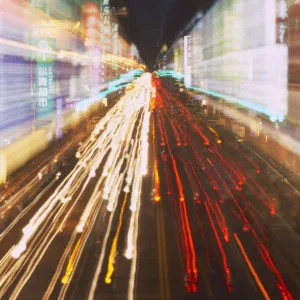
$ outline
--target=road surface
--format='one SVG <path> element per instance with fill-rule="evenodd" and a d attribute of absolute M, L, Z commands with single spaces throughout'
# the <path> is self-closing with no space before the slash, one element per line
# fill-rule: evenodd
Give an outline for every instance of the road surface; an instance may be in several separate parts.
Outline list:
<path fill-rule="evenodd" d="M 212 125 L 204 117 L 196 118 L 180 99 L 157 78 L 146 73 L 136 81 L 133 89 L 120 99 L 110 111 L 94 126 L 89 128 L 88 137 L 72 155 L 68 156 L 64 165 L 57 168 L 54 173 L 42 175 L 43 183 L 36 187 L 36 181 L 41 180 L 41 173 L 33 174 L 27 190 L 35 189 L 28 195 L 20 195 L 17 189 L 2 204 L 3 219 L 10 215 L 9 211 L 14 209 L 14 216 L 3 225 L 0 240 L 0 299 L 171 299 L 296 299 L 300 298 L 299 285 L 299 269 L 295 258 L 299 237 L 290 223 L 292 219 L 287 212 L 300 196 L 262 159 L 250 148 L 237 140 L 231 133 Z"/>

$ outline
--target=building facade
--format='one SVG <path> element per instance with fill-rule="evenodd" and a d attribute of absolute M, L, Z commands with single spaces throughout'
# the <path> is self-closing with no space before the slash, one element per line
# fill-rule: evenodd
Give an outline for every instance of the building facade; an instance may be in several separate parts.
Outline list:
<path fill-rule="evenodd" d="M 228 96 L 228 101 L 233 101 L 250 109 L 266 115 L 273 121 L 282 121 L 288 114 L 287 68 L 288 62 L 288 49 L 286 35 L 286 29 L 283 24 L 285 20 L 284 14 L 288 14 L 285 0 L 267 0 L 263 1 L 257 0 L 221 0 L 216 2 L 206 14 L 187 28 L 176 41 L 167 55 L 168 68 L 174 71 L 184 73 L 184 61 L 182 57 L 184 36 L 192 36 L 192 52 L 191 56 L 192 64 L 192 86 Z"/>

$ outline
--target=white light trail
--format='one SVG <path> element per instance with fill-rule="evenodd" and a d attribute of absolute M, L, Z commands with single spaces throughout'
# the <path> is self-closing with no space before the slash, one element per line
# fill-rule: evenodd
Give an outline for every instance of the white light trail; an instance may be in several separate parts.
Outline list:
<path fill-rule="evenodd" d="M 93 229 L 98 215 L 103 215 L 108 211 L 112 220 L 123 189 L 130 191 L 133 182 L 130 207 L 132 211 L 129 231 L 131 252 L 132 262 L 136 265 L 138 221 L 143 176 L 147 174 L 148 139 L 150 112 L 150 89 L 151 75 L 147 74 L 137 80 L 134 88 L 119 101 L 96 126 L 89 140 L 81 144 L 76 154 L 78 162 L 75 167 L 37 211 L 22 231 L 23 235 L 19 241 L 3 258 L 0 262 L 0 299 L 4 296 L 10 287 L 14 284 L 11 298 L 16 299 L 30 278 L 56 236 L 60 233 L 68 218 L 82 201 L 82 195 L 88 188 L 92 179 L 96 178 L 97 182 L 89 199 L 85 200 L 84 209 L 71 237 L 43 299 L 49 299 L 56 284 L 63 274 L 63 267 L 72 253 L 64 278 L 64 283 L 59 298 L 62 299 L 66 293 L 88 239 Z M 104 226 L 106 231 L 89 296 L 93 300 L 106 251 L 106 241 L 111 233 L 109 229 L 112 221 L 109 222 L 108 226 Z M 56 173 L 55 180 L 60 178 L 62 174 Z M 132 266 L 133 271 L 137 266 Z"/>

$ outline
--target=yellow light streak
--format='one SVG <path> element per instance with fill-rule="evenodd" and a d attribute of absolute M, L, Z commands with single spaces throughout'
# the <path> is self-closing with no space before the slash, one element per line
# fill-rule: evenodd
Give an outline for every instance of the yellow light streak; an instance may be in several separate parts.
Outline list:
<path fill-rule="evenodd" d="M 82 238 L 80 238 L 77 243 L 71 256 L 69 260 L 65 274 L 63 277 L 61 281 L 62 284 L 66 284 L 69 278 L 69 277 L 73 270 L 73 267 L 74 259 L 78 251 L 78 249 L 80 245 Z"/>
<path fill-rule="evenodd" d="M 271 299 L 268 294 L 260 279 L 253 266 L 242 244 L 236 233 L 234 233 L 234 236 L 237 243 L 249 269 L 260 290 L 263 296 L 266 300 L 270 300 Z"/>
<path fill-rule="evenodd" d="M 112 276 L 114 271 L 115 258 L 116 254 L 116 250 L 120 232 L 122 225 L 123 216 L 127 200 L 127 198 L 128 194 L 126 192 L 124 199 L 120 215 L 119 220 L 119 222 L 116 234 L 113 241 L 109 257 L 108 262 L 108 270 L 105 279 L 105 283 L 110 284 L 112 280 L 111 279 Z"/>

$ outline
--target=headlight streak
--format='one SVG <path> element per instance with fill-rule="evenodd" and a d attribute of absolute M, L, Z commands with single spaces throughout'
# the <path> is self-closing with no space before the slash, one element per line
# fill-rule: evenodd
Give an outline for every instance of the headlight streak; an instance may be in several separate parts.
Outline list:
<path fill-rule="evenodd" d="M 76 269 L 78 265 L 85 246 L 88 239 L 92 231 L 98 216 L 103 203 L 103 199 L 99 196 L 98 189 L 94 189 L 95 197 L 91 197 L 96 200 L 95 205 L 89 216 L 89 222 L 87 222 L 86 230 L 83 233 L 80 238 L 83 241 L 79 245 L 78 251 L 75 245 L 74 249 L 72 253 L 76 253 L 76 254 L 72 263 L 72 267 L 71 272 L 67 267 L 65 275 L 67 275 L 67 279 L 61 288 L 58 299 L 65 299 L 68 289 L 70 285 Z M 76 241 L 75 239 L 77 234 L 75 229 L 72 236 L 73 244 L 69 242 L 68 247 L 68 251 L 65 251 L 64 256 L 64 260 L 63 257 L 60 263 L 61 268 L 57 268 L 56 273 L 53 277 L 51 284 L 52 288 L 48 289 L 43 298 L 44 300 L 49 298 L 60 273 L 65 262 Z M 101 184 L 101 178 L 97 184 Z"/>
<path fill-rule="evenodd" d="M 130 137 L 130 135 L 127 136 L 127 142 L 131 144 L 132 148 L 131 154 L 127 160 L 126 166 L 128 169 L 126 173 L 126 181 L 127 183 L 124 189 L 125 191 L 129 191 L 130 186 L 133 181 L 130 202 L 130 208 L 132 211 L 129 228 L 127 235 L 127 248 L 125 252 L 130 260 L 132 257 L 131 271 L 128 295 L 133 295 L 136 264 L 136 249 L 138 224 L 139 208 L 140 197 L 141 197 L 142 174 L 141 170 L 145 171 L 146 164 L 142 164 L 143 159 L 142 155 L 148 147 L 148 140 L 147 136 L 149 129 L 149 120 L 147 121 L 150 115 L 147 114 L 150 104 L 150 98 L 148 92 L 144 97 L 142 92 L 135 100 L 136 111 L 142 109 L 142 117 L 135 113 L 135 119 L 139 118 L 141 120 L 137 128 L 137 138 L 133 141 Z M 115 211 L 115 206 L 113 206 L 108 228 L 104 240 L 102 249 L 90 291 L 88 299 L 93 299 L 94 297 L 97 286 L 97 280 L 101 272 L 105 255 L 106 246 L 113 216 Z M 150 75 L 145 75 L 143 78 L 149 88 L 150 82 Z M 129 114 L 130 110 L 125 112 Z M 126 140 L 123 136 L 122 140 Z"/>
<path fill-rule="evenodd" d="M 135 216 L 134 229 L 132 243 L 135 249 L 133 260 L 134 264 L 131 270 L 131 291 L 134 287 L 132 280 L 135 274 L 138 219 L 139 211 L 139 203 L 141 195 L 142 178 L 147 172 L 147 162 L 142 155 L 148 156 L 148 137 L 150 114 L 148 110 L 150 101 L 148 95 L 144 96 L 145 85 L 149 80 L 150 74 L 137 81 L 136 88 L 123 98 L 97 125 L 93 134 L 93 138 L 82 144 L 78 150 L 78 155 L 79 160 L 76 166 L 40 208 L 23 229 L 23 236 L 20 240 L 7 254 L 0 263 L 1 267 L 0 272 L 1 276 L 0 295 L 1 298 L 15 280 L 17 274 L 21 274 L 11 296 L 15 300 L 29 279 L 51 244 L 73 211 L 81 196 L 96 173 L 106 155 L 114 154 L 104 165 L 111 179 L 108 188 L 109 199 L 108 204 L 112 211 L 110 217 L 112 221 L 118 199 L 126 174 L 128 181 L 125 187 L 130 188 L 131 182 L 138 183 L 138 187 L 131 198 L 131 207 Z M 68 253 L 73 250 L 74 256 L 67 269 L 63 287 L 60 296 L 60 300 L 64 297 L 79 261 L 87 239 L 92 230 L 92 226 L 100 210 L 103 200 L 99 188 L 105 184 L 108 178 L 102 174 L 91 198 L 87 203 L 86 208 L 65 251 L 60 263 L 44 297 L 45 300 L 50 296 L 62 270 Z M 132 135 L 137 125 L 137 138 L 132 141 Z M 73 237 L 81 233 L 83 238 L 79 240 Z M 101 260 L 102 254 L 101 252 L 99 263 L 101 272 L 102 264 Z M 93 279 L 98 280 L 97 271 Z M 104 242 L 102 249 L 105 251 L 106 247 Z M 107 230 L 107 238 L 111 231 Z M 120 168 L 125 168 L 123 174 Z M 108 123 L 116 125 L 111 127 Z M 123 107 L 130 108 L 126 111 Z"/>
<path fill-rule="evenodd" d="M 70 257 L 67 267 L 66 273 L 65 274 L 61 281 L 63 283 L 61 284 L 66 284 L 68 281 L 71 274 L 73 270 L 73 266 L 75 258 L 78 252 L 78 248 L 80 247 L 80 244 L 82 240 L 82 236 L 77 242 L 73 252 Z"/>
<path fill-rule="evenodd" d="M 136 223 L 137 219 L 136 221 L 137 208 L 141 194 L 141 178 L 136 177 L 134 180 L 132 187 L 132 190 L 130 202 L 130 209 L 132 213 L 131 214 L 129 227 L 127 235 L 127 244 L 124 256 L 129 260 L 133 258 L 134 244 L 134 234 L 135 228 L 139 225 Z M 135 172 L 139 171 L 139 165 L 137 162 Z"/>
<path fill-rule="evenodd" d="M 132 245 L 128 245 L 133 247 L 132 252 L 132 259 L 129 283 L 127 300 L 134 300 L 134 289 L 136 277 L 137 261 L 137 244 L 139 228 L 139 220 L 141 200 L 142 177 L 139 177 L 139 192 L 138 197 L 140 197 L 136 199 L 136 211 L 132 213 L 131 218 L 135 218 L 134 222 L 135 224 L 133 235 L 133 241 Z M 146 113 L 145 117 L 143 121 L 144 125 L 143 127 L 141 140 L 142 142 L 141 148 L 146 147 L 148 150 L 149 144 L 148 138 L 149 126 L 149 122 L 150 114 L 146 114 L 150 111 L 151 95 L 150 96 L 151 87 L 151 77 L 152 76 L 148 75 L 145 99 L 146 105 Z M 142 165 L 144 157 L 140 155 L 139 160 L 140 158 L 140 164 Z M 148 157 L 148 152 L 147 155 Z"/>
<path fill-rule="evenodd" d="M 66 221 L 73 210 L 82 193 L 84 189 L 83 189 L 78 196 L 72 205 L 69 210 L 66 206 L 60 207 L 51 224 L 53 226 L 47 226 L 47 222 L 43 224 L 47 231 L 46 232 L 40 243 L 38 242 L 35 247 L 37 249 L 32 249 L 32 251 L 28 251 L 28 256 L 24 255 L 21 257 L 21 261 L 26 259 L 30 261 L 25 271 L 22 275 L 22 280 L 19 280 L 15 287 L 11 296 L 14 299 L 16 299 L 22 289 L 43 257 L 43 256 L 47 250 L 51 243 L 59 232 L 61 227 Z M 59 217 L 63 216 L 64 212 L 66 214 L 58 225 L 55 221 L 59 221 Z M 88 184 L 88 179 L 85 183 L 85 188 Z M 35 240 L 38 236 L 38 234 L 35 234 Z M 20 271 L 20 267 L 17 270 L 18 273 Z M 30 254 L 33 255 L 30 260 Z M 16 260 L 17 263 L 20 260 Z M 11 282 L 7 283 L 11 285 Z"/>
<path fill-rule="evenodd" d="M 138 225 L 139 219 L 140 205 L 140 201 L 138 201 L 137 206 L 136 212 L 133 213 L 135 227 L 133 228 L 133 232 L 132 245 L 129 245 L 132 247 L 131 254 L 131 260 L 132 258 L 131 266 L 129 282 L 127 299 L 129 300 L 133 300 L 134 298 L 134 294 L 135 278 L 137 266 L 137 243 L 139 226 Z"/>
<path fill-rule="evenodd" d="M 56 182 L 59 179 L 55 178 L 39 193 L 39 194 L 28 206 L 21 211 L 21 212 L 5 230 L 1 232 L 0 237 L 0 242 L 20 220 L 23 216 L 27 214 L 27 213 L 44 195 Z"/>
<path fill-rule="evenodd" d="M 47 225 L 49 224 L 44 224 L 42 228 L 43 229 L 48 230 L 48 232 L 42 232 L 42 230 L 40 234 L 35 236 L 32 241 L 32 244 L 28 247 L 27 252 L 29 253 L 28 256 L 22 255 L 20 259 L 16 260 L 11 257 L 12 248 L 10 252 L 10 256 L 6 256 L 5 262 L 2 266 L 0 272 L 1 276 L 0 289 L 0 298 L 3 295 L 12 283 L 17 274 L 19 273 L 26 262 L 30 259 L 30 255 L 34 255 L 34 256 L 38 255 L 37 250 L 36 252 L 37 247 L 43 248 L 45 242 L 49 242 L 49 239 L 46 239 L 49 233 L 49 228 Z M 43 241 L 46 241 L 41 245 L 39 244 L 35 245 L 34 242 L 38 241 L 39 238 L 44 238 Z M 54 216 L 57 212 L 53 210 L 50 217 Z M 35 260 L 36 264 L 39 262 Z"/>
<path fill-rule="evenodd" d="M 91 197 L 91 199 L 85 209 L 82 215 L 79 223 L 76 228 L 73 232 L 72 236 L 65 250 L 59 263 L 55 273 L 52 278 L 47 290 L 44 295 L 43 300 L 49 299 L 54 288 L 56 284 L 68 257 L 71 253 L 72 249 L 75 245 L 78 235 L 81 231 L 78 230 L 78 227 L 82 225 L 83 231 L 82 241 L 80 249 L 78 252 L 78 256 L 82 252 L 85 245 L 85 243 L 91 232 L 98 215 L 101 207 L 103 203 L 99 189 L 100 191 L 103 184 L 103 177 L 100 177 Z M 69 274 L 69 279 L 66 284 L 65 290 L 66 290 L 70 282 L 73 275 Z M 73 265 L 73 270 L 77 269 L 76 268 L 77 264 L 75 261 Z M 88 224 L 88 226 L 85 225 Z"/>
<path fill-rule="evenodd" d="M 104 237 L 100 254 L 94 274 L 91 286 L 89 292 L 88 296 L 88 300 L 93 300 L 95 295 L 95 293 L 98 283 L 100 274 L 101 274 L 103 263 L 105 257 L 105 253 L 107 246 L 107 244 L 111 229 L 114 216 L 115 212 L 115 210 L 113 210 L 110 215 L 109 221 L 108 223 L 106 232 Z"/>
<path fill-rule="evenodd" d="M 70 178 L 68 181 L 66 180 L 69 178 L 66 178 L 64 182 L 61 184 L 52 197 L 49 198 L 30 221 L 28 225 L 23 228 L 23 236 L 17 245 L 16 245 L 11 254 L 13 258 L 18 258 L 26 249 L 26 245 L 27 243 L 37 230 L 40 225 L 41 225 L 48 215 L 61 199 L 65 197 L 68 190 L 75 177 L 80 170 L 79 167 Z M 60 192 L 59 189 L 63 185 L 63 189 Z M 64 186 L 65 181 L 67 181 L 68 182 Z"/>

